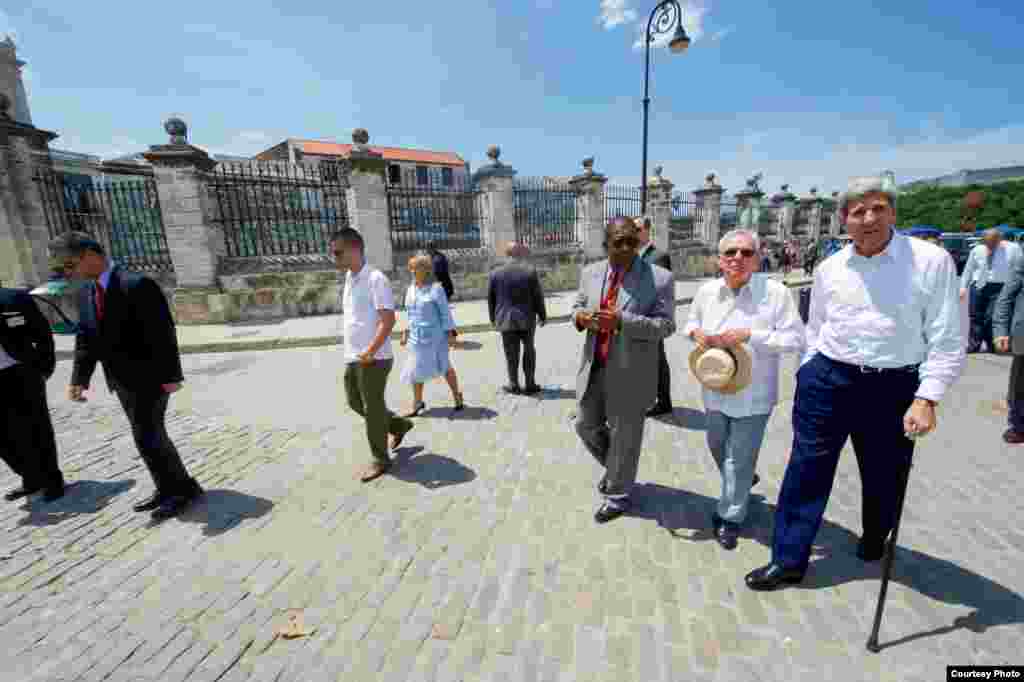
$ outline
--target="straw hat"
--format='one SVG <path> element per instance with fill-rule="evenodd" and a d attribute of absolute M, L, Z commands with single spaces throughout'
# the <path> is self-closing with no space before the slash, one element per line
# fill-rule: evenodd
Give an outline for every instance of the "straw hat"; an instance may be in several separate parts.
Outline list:
<path fill-rule="evenodd" d="M 695 348 L 689 356 L 689 364 L 692 373 L 703 386 L 713 391 L 724 394 L 735 394 L 747 387 L 751 383 L 752 373 L 752 358 L 746 347 L 741 344 L 727 349 L 713 348 Z"/>

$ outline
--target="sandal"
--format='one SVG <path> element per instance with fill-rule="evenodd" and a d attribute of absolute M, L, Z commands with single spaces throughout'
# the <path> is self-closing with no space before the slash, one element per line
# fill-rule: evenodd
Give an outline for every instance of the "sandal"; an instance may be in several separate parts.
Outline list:
<path fill-rule="evenodd" d="M 460 391 L 459 393 L 455 394 L 455 402 L 454 411 L 459 411 L 463 410 L 465 406 L 463 399 L 463 395 Z"/>
<path fill-rule="evenodd" d="M 418 417 L 425 409 L 425 401 L 419 401 L 414 404 L 413 409 L 409 412 L 401 416 L 404 418 L 409 418 Z"/>

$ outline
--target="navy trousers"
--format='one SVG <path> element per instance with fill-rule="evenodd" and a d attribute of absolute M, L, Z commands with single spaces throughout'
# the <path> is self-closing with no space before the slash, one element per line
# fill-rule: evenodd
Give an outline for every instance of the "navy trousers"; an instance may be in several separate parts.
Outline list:
<path fill-rule="evenodd" d="M 785 568 L 805 569 L 808 565 L 813 542 L 820 527 L 831 490 L 840 454 L 848 438 L 852 439 L 862 484 L 862 524 L 865 537 L 886 538 L 894 525 L 900 483 L 911 463 L 914 442 L 904 436 L 903 417 L 913 401 L 920 380 L 916 369 L 865 374 L 858 367 L 837 362 L 819 353 L 798 370 L 793 417 L 793 445 L 776 508 L 772 554 L 773 562 Z"/>

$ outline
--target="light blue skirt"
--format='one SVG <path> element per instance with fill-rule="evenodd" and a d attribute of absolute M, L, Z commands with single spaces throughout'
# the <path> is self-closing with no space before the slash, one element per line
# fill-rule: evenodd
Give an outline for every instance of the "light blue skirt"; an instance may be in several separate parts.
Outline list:
<path fill-rule="evenodd" d="M 437 341 L 433 340 L 427 343 L 408 345 L 409 354 L 400 376 L 401 381 L 408 384 L 423 383 L 431 379 L 444 376 L 450 368 L 448 340 L 447 336 L 442 334 Z"/>

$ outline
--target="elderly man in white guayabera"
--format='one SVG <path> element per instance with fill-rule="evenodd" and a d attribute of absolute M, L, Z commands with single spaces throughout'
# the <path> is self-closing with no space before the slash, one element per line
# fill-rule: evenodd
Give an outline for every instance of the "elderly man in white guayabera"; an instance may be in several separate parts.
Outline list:
<path fill-rule="evenodd" d="M 806 335 L 806 352 L 798 373 L 793 412 L 793 445 L 776 508 L 771 562 L 745 576 L 748 588 L 765 591 L 802 580 L 808 567 L 812 544 L 821 524 L 841 452 L 848 438 L 852 439 L 861 477 L 863 534 L 856 553 L 861 560 L 874 561 L 882 558 L 885 542 L 895 524 L 898 503 L 907 480 L 916 438 L 936 428 L 935 407 L 963 370 L 965 359 L 958 305 L 958 282 L 953 261 L 940 246 L 895 233 L 896 187 L 892 177 L 855 178 L 839 200 L 840 215 L 853 242 L 821 263 L 815 272 Z"/>
<path fill-rule="evenodd" d="M 984 231 L 983 240 L 971 250 L 961 277 L 960 299 L 970 296 L 970 332 L 967 353 L 978 353 L 983 342 L 991 353 L 996 351 L 993 335 L 993 318 L 996 302 L 1004 286 L 1011 278 L 1017 264 L 1022 258 L 1021 248 L 1015 243 L 1003 240 L 1001 232 L 995 228 Z"/>
<path fill-rule="evenodd" d="M 722 493 L 712 524 L 717 541 L 727 550 L 735 549 L 741 525 L 746 517 L 750 489 L 755 479 L 756 464 L 767 424 L 778 398 L 779 362 L 781 353 L 802 351 L 804 341 L 804 327 L 792 296 L 785 285 L 771 278 L 752 275 L 759 267 L 760 246 L 758 236 L 750 230 L 741 229 L 728 232 L 719 242 L 719 257 L 723 277 L 704 284 L 697 292 L 691 305 L 685 333 L 698 344 L 691 364 L 703 386 L 703 401 L 706 412 L 708 445 L 722 475 Z M 746 385 L 732 381 L 718 386 L 704 378 L 698 366 L 705 349 L 717 349 L 730 355 L 733 368 L 749 364 Z"/>

